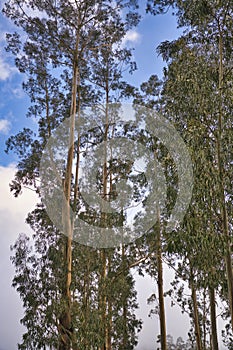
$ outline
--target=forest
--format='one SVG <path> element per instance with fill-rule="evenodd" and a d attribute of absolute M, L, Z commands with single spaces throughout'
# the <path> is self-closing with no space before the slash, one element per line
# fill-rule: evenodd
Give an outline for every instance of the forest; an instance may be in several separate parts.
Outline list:
<path fill-rule="evenodd" d="M 20 321 L 26 329 L 18 350 L 134 350 L 144 321 L 137 317 L 138 302 L 135 284 L 135 270 L 139 276 L 151 276 L 157 291 L 148 298 L 154 320 L 159 320 L 159 333 L 153 349 L 170 350 L 233 350 L 233 223 L 232 192 L 233 172 L 233 4 L 232 0 L 6 0 L 2 11 L 5 17 L 11 20 L 17 30 L 6 34 L 7 42 L 6 50 L 14 57 L 16 67 L 25 77 L 22 87 L 30 99 L 27 117 L 36 119 L 36 130 L 25 127 L 6 141 L 6 153 L 14 152 L 18 158 L 17 171 L 10 187 L 13 197 L 23 196 L 24 188 L 30 188 L 37 193 L 38 202 L 34 210 L 27 215 L 27 223 L 33 231 L 32 238 L 21 232 L 11 248 L 11 259 L 15 272 L 12 284 L 23 302 L 24 316 Z M 137 87 L 129 83 L 128 77 L 137 70 L 132 47 L 124 43 L 125 34 L 138 26 L 144 12 L 154 16 L 162 16 L 169 11 L 173 13 L 182 32 L 176 40 L 161 42 L 154 52 L 164 60 L 163 78 L 153 74 Z M 185 341 L 167 333 L 168 310 L 164 307 L 167 298 L 189 317 L 190 327 Z M 174 277 L 169 290 L 164 290 L 165 268 L 172 269 Z M 224 328 L 220 329 L 217 322 L 221 318 L 224 322 Z"/>

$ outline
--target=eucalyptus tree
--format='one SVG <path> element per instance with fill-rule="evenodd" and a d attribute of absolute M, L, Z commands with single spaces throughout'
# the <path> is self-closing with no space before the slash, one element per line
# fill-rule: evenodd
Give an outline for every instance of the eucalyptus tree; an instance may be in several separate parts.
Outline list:
<path fill-rule="evenodd" d="M 229 302 L 232 328 L 233 326 L 233 283 L 231 253 L 231 241 L 229 217 L 230 210 L 227 197 L 231 192 L 229 181 L 230 175 L 228 170 L 231 157 L 231 148 L 229 140 L 229 134 L 227 137 L 228 125 L 231 119 L 231 115 L 229 111 L 232 105 L 228 99 L 230 95 L 229 83 L 232 70 L 232 51 L 230 47 L 232 40 L 232 12 L 233 10 L 231 1 L 204 1 L 206 0 L 180 2 L 175 0 L 148 0 L 147 5 L 147 10 L 154 14 L 163 13 L 172 7 L 177 16 L 179 26 L 183 26 L 187 28 L 186 34 L 192 39 L 192 45 L 197 47 L 211 63 L 212 67 L 212 85 L 208 85 L 214 89 L 211 101 L 216 111 L 208 115 L 212 117 L 214 139 L 215 155 L 213 162 L 213 169 L 217 170 L 217 183 L 214 189 L 215 196 L 218 200 L 217 212 L 221 212 L 221 217 L 219 220 L 221 224 L 221 230 L 226 242 L 226 246 L 224 252 L 228 286 L 228 298 Z M 179 50 L 178 46 L 170 46 L 170 54 L 178 54 Z M 190 75 L 192 71 L 195 67 L 191 68 Z M 181 36 L 180 41 L 184 40 Z"/>
<path fill-rule="evenodd" d="M 95 129 L 92 137 L 87 138 L 87 145 L 90 141 L 92 145 L 96 145 L 96 137 L 104 142 L 104 156 L 102 170 L 100 169 L 99 189 L 101 197 L 108 202 L 114 200 L 114 189 L 118 180 L 119 176 L 122 176 L 122 170 L 126 165 L 123 160 L 119 162 L 114 154 L 114 150 L 110 148 L 110 159 L 108 156 L 108 143 L 114 139 L 120 119 L 119 113 L 120 103 L 124 98 L 129 96 L 133 91 L 133 87 L 129 86 L 122 78 L 123 72 L 128 68 L 131 72 L 135 64 L 132 62 L 131 51 L 122 45 L 121 40 L 125 33 L 125 28 L 121 24 L 121 14 L 116 13 L 114 17 L 110 19 L 102 30 L 101 37 L 102 44 L 90 56 L 89 63 L 91 73 L 89 79 L 95 88 L 99 93 L 99 102 L 104 112 L 102 117 L 96 117 L 98 108 L 95 108 L 95 124 L 98 125 Z M 102 333 L 105 334 L 106 342 L 105 347 L 111 349 L 111 333 L 114 333 L 114 308 L 118 308 L 114 301 L 113 293 L 107 292 L 106 284 L 111 287 L 110 281 L 108 283 L 109 276 L 114 269 L 118 259 L 114 256 L 114 249 L 111 254 L 104 248 L 100 250 L 101 261 L 100 285 L 103 286 L 100 290 L 100 302 L 102 310 L 102 314 L 101 323 L 103 327 Z M 128 29 L 133 25 L 138 24 L 138 16 L 132 16 L 126 23 Z M 127 332 L 123 337 L 123 346 L 130 347 L 128 340 L 131 332 Z M 105 228 L 108 220 L 107 214 L 101 212 L 100 219 Z M 122 242 L 122 251 L 125 251 L 124 242 Z M 128 296 L 124 300 L 127 305 Z M 127 319 L 122 323 L 127 325 Z M 128 294 L 125 292 L 117 290 L 121 293 Z M 125 305 L 124 310 L 128 307 Z M 119 254 L 115 251 L 115 255 Z"/>
<path fill-rule="evenodd" d="M 134 89 L 122 79 L 123 72 L 127 69 L 133 72 L 135 65 L 131 58 L 131 50 L 124 47 L 121 41 L 126 29 L 130 28 L 138 23 L 138 16 L 134 15 L 129 17 L 126 23 L 126 28 L 122 27 L 121 18 L 122 14 L 116 13 L 102 29 L 100 40 L 101 43 L 98 48 L 94 49 L 89 58 L 88 62 L 90 69 L 90 75 L 88 79 L 98 93 L 98 99 L 99 106 L 94 106 L 93 111 L 93 121 L 96 127 L 89 132 L 85 139 L 86 145 L 90 153 L 86 160 L 86 164 L 91 164 L 95 156 L 94 154 L 96 145 L 100 142 L 104 142 L 104 156 L 102 169 L 99 167 L 98 184 L 98 190 L 99 194 L 105 201 L 109 202 L 116 199 L 117 193 L 114 192 L 118 181 L 122 176 L 126 177 L 127 161 L 117 159 L 113 149 L 110 145 L 110 159 L 108 156 L 108 145 L 116 136 L 119 138 L 123 131 L 119 125 L 120 119 L 119 113 L 121 104 L 120 102 L 131 95 Z M 108 249 L 104 248 L 100 249 L 99 254 L 101 262 L 99 276 L 99 298 L 101 317 L 101 331 L 102 336 L 105 340 L 103 345 L 106 349 L 110 349 L 118 344 L 119 348 L 130 348 L 136 343 L 136 339 L 133 329 L 140 329 L 140 322 L 138 322 L 132 312 L 136 305 L 134 298 L 133 281 L 128 267 L 111 285 L 112 276 L 118 267 L 124 264 L 126 248 L 123 240 L 121 244 L 122 254 L 122 263 L 119 259 L 119 252 L 115 249 Z M 107 215 L 102 208 L 102 212 L 95 212 L 91 209 L 84 214 L 85 220 L 89 220 L 99 222 L 104 228 L 107 225 L 114 225 L 114 220 L 118 221 L 123 219 L 123 209 L 119 209 L 121 214 L 111 215 Z M 114 297 L 116 291 L 124 299 Z M 119 277 L 122 282 L 122 289 L 118 283 Z M 129 324 L 134 324 L 130 331 Z M 121 332 L 120 323 L 124 326 Z M 118 316 L 122 311 L 122 317 Z M 124 300 L 124 305 L 120 304 Z M 127 287 L 127 280 L 129 284 Z"/>
<path fill-rule="evenodd" d="M 159 315 L 160 329 L 159 341 L 163 350 L 167 350 L 166 331 L 166 322 L 164 296 L 163 269 L 163 261 L 166 254 L 166 246 L 165 242 L 167 237 L 166 228 L 168 220 L 177 197 L 178 180 L 176 170 L 175 162 L 168 149 L 159 138 L 160 134 L 162 135 L 164 131 L 164 124 L 157 134 L 158 138 L 148 132 L 144 132 L 141 136 L 143 142 L 147 145 L 147 149 L 151 151 L 154 162 L 154 177 L 157 178 L 157 196 L 153 198 L 155 209 L 154 213 L 156 224 L 149 231 L 143 243 L 144 249 L 150 257 L 144 267 L 144 271 L 152 277 L 157 282 L 158 298 L 158 307 L 156 310 L 152 309 L 152 313 L 154 312 Z M 135 96 L 134 103 L 144 106 L 155 115 L 161 111 L 161 95 L 162 83 L 156 75 L 152 75 L 147 81 L 142 83 L 139 90 L 135 92 Z M 150 304 L 155 301 L 156 297 L 154 294 L 147 300 Z M 152 212 L 146 210 L 146 215 L 151 218 Z M 166 190 L 163 186 L 166 181 Z M 144 201 L 150 200 L 150 196 Z M 154 187 L 151 191 L 155 191 Z"/>
<path fill-rule="evenodd" d="M 70 95 L 70 109 L 63 99 L 63 105 L 66 105 L 67 111 L 71 115 L 70 134 L 70 139 L 72 146 L 74 140 L 73 127 L 77 109 L 76 102 L 76 93 L 78 86 L 78 79 L 80 76 L 80 46 L 82 51 L 86 44 L 80 43 L 81 36 L 90 38 L 94 35 L 93 26 L 96 21 L 96 13 L 94 17 L 90 4 L 81 3 L 77 6 L 71 3 L 67 6 L 64 2 L 56 3 L 50 2 L 49 6 L 40 3 L 36 5 L 39 11 L 46 11 L 46 15 L 49 19 L 42 17 L 41 19 L 28 16 L 24 6 L 31 5 L 26 2 L 11 2 L 6 3 L 5 12 L 10 18 L 14 19 L 15 23 L 23 29 L 29 37 L 23 46 L 18 40 L 19 35 L 8 35 L 9 47 L 14 47 L 18 56 L 16 61 L 17 65 L 21 71 L 28 72 L 31 76 L 29 82 L 26 86 L 31 94 L 32 101 L 38 101 L 41 114 L 45 111 L 47 120 L 45 128 L 48 130 L 47 137 L 50 132 L 50 122 L 51 114 L 57 123 L 59 122 L 52 113 L 50 106 L 53 102 L 48 87 L 47 78 L 52 67 L 58 68 L 64 64 L 69 68 L 72 82 L 69 93 Z M 72 238 L 72 228 L 69 219 L 71 188 L 71 173 L 74 150 L 74 146 L 70 147 L 67 157 L 66 173 L 64 183 L 64 190 L 67 201 L 63 209 L 64 219 L 64 231 L 67 236 L 64 265 L 65 269 L 65 273 L 62 291 L 62 296 L 64 308 L 59 318 L 60 325 L 59 329 L 60 335 L 60 349 L 68 349 L 72 341 L 71 310 L 71 295 L 70 291 L 72 267 L 72 250 L 71 246 Z M 28 181 L 25 175 L 26 181 L 18 172 L 17 177 L 18 182 Z M 46 139 L 40 134 L 42 147 Z M 87 29 L 84 25 L 88 19 L 89 25 Z M 23 52 L 23 56 L 19 58 L 20 48 Z M 55 54 L 57 46 L 61 49 Z M 41 99 L 41 92 L 37 89 L 39 88 L 44 96 Z M 38 123 L 43 123 L 43 116 Z M 31 3 L 33 11 L 36 8 Z M 62 113 L 63 119 L 67 114 Z M 70 20 L 72 18 L 76 19 L 74 21 Z M 61 86 L 61 81 L 57 85 Z M 38 107 L 35 104 L 34 109 Z"/>
<path fill-rule="evenodd" d="M 163 105 L 164 111 L 176 124 L 189 147 L 193 162 L 195 179 L 194 184 L 193 198 L 185 219 L 182 231 L 172 237 L 169 243 L 169 251 L 173 244 L 177 245 L 173 252 L 190 263 L 190 270 L 180 275 L 188 279 L 192 290 L 193 306 L 196 311 L 193 315 L 196 331 L 200 323 L 195 295 L 200 286 L 208 285 L 212 296 L 211 303 L 212 317 L 215 312 L 215 302 L 213 298 L 213 291 L 224 285 L 224 271 L 222 270 L 225 242 L 224 236 L 220 235 L 221 229 L 221 223 L 218 208 L 218 200 L 213 189 L 217 189 L 218 179 L 218 173 L 215 160 L 216 154 L 215 147 L 217 123 L 214 117 L 215 113 L 215 105 L 208 102 L 214 99 L 217 78 L 213 68 L 213 63 L 205 56 L 200 48 L 195 46 L 190 38 L 184 36 L 173 43 L 166 42 L 159 47 L 160 52 L 169 62 L 168 68 L 165 72 L 165 80 L 163 94 L 164 103 Z M 214 317 L 211 318 L 213 338 L 217 349 L 217 332 Z M 199 278 L 192 281 L 191 269 Z M 200 330 L 196 332 L 199 345 L 200 343 Z M 217 275 L 215 265 L 220 266 Z"/>
<path fill-rule="evenodd" d="M 16 150 L 21 158 L 15 178 L 10 187 L 18 196 L 24 186 L 34 186 L 35 190 L 40 193 L 39 186 L 37 182 L 39 161 L 46 142 L 54 130 L 65 118 L 70 116 L 69 137 L 71 146 L 63 162 L 63 172 L 60 176 L 63 182 L 66 200 L 62 210 L 64 237 L 60 238 L 54 253 L 58 254 L 62 250 L 61 265 L 62 276 L 58 284 L 55 302 L 59 303 L 59 314 L 49 320 L 56 326 L 59 340 L 52 344 L 61 350 L 86 346 L 85 342 L 81 346 L 77 338 L 77 333 L 80 328 L 76 321 L 75 312 L 77 296 L 75 290 L 76 277 L 72 275 L 74 261 L 78 258 L 73 258 L 73 253 L 76 249 L 72 245 L 73 231 L 73 224 L 70 220 L 71 204 L 74 210 L 78 203 L 78 186 L 77 186 L 79 166 L 80 142 L 74 144 L 74 132 L 76 115 L 80 116 L 82 106 L 98 100 L 98 95 L 91 84 L 87 85 L 87 78 L 90 74 L 92 67 L 88 66 L 88 61 L 93 54 L 108 44 L 102 34 L 108 28 L 108 33 L 110 37 L 114 36 L 114 29 L 120 28 L 121 35 L 112 39 L 112 45 L 122 39 L 127 30 L 137 22 L 137 16 L 134 11 L 137 6 L 135 1 L 117 1 L 113 4 L 108 1 L 45 1 L 17 1 L 11 0 L 6 2 L 4 12 L 19 28 L 22 33 L 7 34 L 8 48 L 16 57 L 16 64 L 21 72 L 26 73 L 29 77 L 24 86 L 31 99 L 32 105 L 29 109 L 29 115 L 38 117 L 38 135 L 33 135 L 32 130 L 26 129 L 8 140 L 8 149 Z M 37 228 L 46 233 L 48 223 L 43 222 L 44 208 L 39 205 L 33 219 L 38 221 Z M 39 338 L 31 343 L 32 347 L 41 347 L 52 343 L 48 340 Z M 94 340 L 95 346 L 108 347 L 104 339 Z M 75 156 L 76 160 L 74 179 L 76 183 L 72 183 L 72 171 Z M 29 346 L 31 340 L 30 336 L 25 343 L 21 346 Z M 120 13 L 126 11 L 125 20 L 122 21 Z M 23 286 L 23 280 L 14 283 Z M 31 323 L 26 323 L 31 333 Z M 36 243 L 38 248 L 41 240 L 37 239 Z M 49 250 L 45 250 L 43 255 L 49 254 Z M 26 289 L 23 296 L 27 298 Z M 76 250 L 80 255 L 80 247 Z M 39 211 L 41 216 L 35 216 Z M 16 244 L 16 257 L 18 248 Z M 52 260 L 56 258 L 51 254 Z M 14 259 L 16 267 L 18 262 Z"/>

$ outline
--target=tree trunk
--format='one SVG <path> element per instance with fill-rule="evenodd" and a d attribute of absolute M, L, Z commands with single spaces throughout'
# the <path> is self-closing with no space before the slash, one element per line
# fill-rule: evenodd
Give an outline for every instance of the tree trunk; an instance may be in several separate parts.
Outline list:
<path fill-rule="evenodd" d="M 157 258 L 158 274 L 158 278 L 157 285 L 158 283 L 159 304 L 159 313 L 160 325 L 161 349 L 163 350 L 167 350 L 166 335 L 166 328 L 165 309 L 164 302 L 163 281 L 163 276 L 162 255 L 161 236 L 160 217 L 160 213 L 158 208 L 158 224 L 157 245 Z"/>
<path fill-rule="evenodd" d="M 195 332 L 196 342 L 197 350 L 203 350 L 201 338 L 201 334 L 199 318 L 197 301 L 196 290 L 194 284 L 194 278 L 192 269 L 190 266 L 190 283 L 192 299 L 193 307 L 193 312 Z"/>
<path fill-rule="evenodd" d="M 107 345 L 108 343 L 107 348 L 108 350 L 112 350 L 112 303 L 111 296 L 109 296 L 108 299 L 108 326 L 107 341 Z"/>
<path fill-rule="evenodd" d="M 127 298 L 125 295 L 123 298 L 123 328 L 122 345 L 122 349 L 126 349 L 127 347 Z M 125 248 L 123 244 L 123 239 L 122 242 L 122 256 L 123 270 L 125 271 L 125 275 L 128 272 L 126 268 L 125 252 Z"/>
<path fill-rule="evenodd" d="M 73 71 L 72 86 L 72 91 L 70 115 L 69 145 L 69 146 L 64 184 L 64 191 L 65 199 L 63 203 L 63 208 L 62 215 L 64 234 L 66 235 L 65 260 L 65 274 L 66 272 L 64 287 L 63 286 L 62 298 L 65 306 L 63 311 L 59 319 L 60 325 L 60 339 L 59 350 L 70 350 L 72 344 L 73 334 L 71 315 L 71 291 L 70 289 L 72 277 L 72 250 L 73 228 L 73 223 L 71 220 L 71 209 L 70 205 L 71 195 L 71 190 L 72 170 L 74 151 L 74 142 L 75 122 L 77 106 L 76 105 L 77 85 L 79 72 L 78 67 L 77 58 L 78 54 L 79 38 L 79 34 L 77 31 L 76 40 L 76 45 L 74 55 Z"/>
<path fill-rule="evenodd" d="M 82 333 L 81 337 L 82 339 L 80 347 L 84 349 L 89 349 L 91 345 L 90 344 L 89 334 L 88 330 L 90 321 L 90 256 L 88 251 L 88 260 L 86 261 L 86 265 L 85 272 L 83 278 L 83 293 L 82 297 L 83 317 L 83 322 Z"/>
<path fill-rule="evenodd" d="M 215 291 L 213 287 L 210 287 L 209 290 L 210 304 L 210 308 L 211 326 L 211 340 L 212 350 L 218 350 L 218 341 L 217 330 L 216 315 L 215 296 Z"/>
<path fill-rule="evenodd" d="M 101 281 L 100 300 L 100 304 L 101 320 L 100 318 L 101 325 L 100 327 L 101 335 L 102 341 L 101 339 L 102 346 L 101 344 L 100 350 L 106 350 L 107 348 L 107 309 L 106 290 L 106 253 L 105 249 L 103 249 L 100 254 L 101 258 Z"/>
<path fill-rule="evenodd" d="M 206 299 L 206 289 L 204 289 L 203 294 L 203 349 L 206 350 L 207 338 L 206 322 L 207 318 L 207 314 Z"/>
<path fill-rule="evenodd" d="M 106 251 L 104 247 L 101 253 L 102 274 L 101 277 L 101 315 L 102 327 L 103 344 L 100 350 L 108 350 L 108 336 L 107 313 L 107 309 L 106 284 L 107 266 Z M 103 189 L 102 198 L 106 201 L 108 200 L 107 195 L 108 176 L 107 171 L 107 150 L 108 128 L 108 90 L 106 87 L 106 103 L 105 118 L 105 122 L 104 143 L 105 141 L 104 154 L 103 175 L 102 179 Z M 101 219 L 104 228 L 103 231 L 103 235 L 105 236 L 106 220 L 107 222 L 106 213 L 104 212 L 104 208 L 102 208 Z M 108 239 L 108 237 L 104 238 Z"/>

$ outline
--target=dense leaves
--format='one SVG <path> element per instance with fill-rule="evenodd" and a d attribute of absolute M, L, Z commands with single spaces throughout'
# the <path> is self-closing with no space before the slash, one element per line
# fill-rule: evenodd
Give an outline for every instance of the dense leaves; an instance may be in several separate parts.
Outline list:
<path fill-rule="evenodd" d="M 127 31 L 139 23 L 137 0 L 100 1 L 7 0 L 3 12 L 18 26 L 19 32 L 7 34 L 7 50 L 13 53 L 18 70 L 27 76 L 23 86 L 31 101 L 27 116 L 36 118 L 38 128 L 35 132 L 26 128 L 7 141 L 7 152 L 14 151 L 19 159 L 17 174 L 10 187 L 17 197 L 25 186 L 35 190 L 40 198 L 39 163 L 46 143 L 58 126 L 69 116 L 79 118 L 85 107 L 92 107 L 88 122 L 93 126 L 75 141 L 73 150 L 57 160 L 60 164 L 58 178 L 64 185 L 66 196 L 74 212 L 87 223 L 92 225 L 89 234 L 94 237 L 96 227 L 120 227 L 127 219 L 127 210 L 122 206 L 119 213 L 104 215 L 90 206 L 79 192 L 78 181 L 85 182 L 98 144 L 116 137 L 125 137 L 144 145 L 160 163 L 167 186 L 166 200 L 159 213 L 156 201 L 150 212 L 145 205 L 149 199 L 148 183 L 142 171 L 130 176 L 137 153 L 132 151 L 132 160 L 112 155 L 99 166 L 96 178 L 96 190 L 107 202 L 118 201 L 117 186 L 122 179 L 128 180 L 127 186 L 132 190 L 135 208 L 143 197 L 142 207 L 135 220 L 135 234 L 141 233 L 140 218 L 158 215 L 158 221 L 147 233 L 132 243 L 125 246 L 123 238 L 119 248 L 97 249 L 72 242 L 54 226 L 40 200 L 35 210 L 28 215 L 27 222 L 35 232 L 32 241 L 22 233 L 12 247 L 15 270 L 13 285 L 21 296 L 25 312 L 22 323 L 28 328 L 18 349 L 42 349 L 47 348 L 63 350 L 78 349 L 119 350 L 134 349 L 142 323 L 134 314 L 138 306 L 132 267 L 137 269 L 139 275 L 149 274 L 157 283 L 156 291 L 148 300 L 152 307 L 151 315 L 156 314 L 160 320 L 160 334 L 158 338 L 162 350 L 175 349 L 218 350 L 218 332 L 216 321 L 216 300 L 221 300 L 226 305 L 220 316 L 228 322 L 223 335 L 225 347 L 232 348 L 232 321 L 233 317 L 232 294 L 232 109 L 232 67 L 233 9 L 231 1 L 207 0 L 147 0 L 147 12 L 157 15 L 171 11 L 177 16 L 178 25 L 186 30 L 177 40 L 162 42 L 156 50 L 167 64 L 162 81 L 154 74 L 138 88 L 131 86 L 124 78 L 124 71 L 134 72 L 137 63 L 132 60 L 132 51 L 123 45 L 122 40 Z M 163 114 L 176 128 L 185 141 L 193 163 L 194 183 L 192 200 L 182 223 L 170 233 L 166 232 L 167 223 L 179 193 L 178 168 L 167 147 L 157 138 L 143 130 L 142 108 L 138 104 Z M 179 337 L 174 345 L 172 337 L 166 334 L 164 296 L 170 297 L 172 304 L 177 304 L 190 318 L 189 340 L 185 342 Z M 133 98 L 138 124 L 120 124 L 120 103 Z M 174 278 L 169 291 L 163 292 L 163 263 L 174 270 Z M 49 193 L 58 187 L 48 178 L 46 189 Z M 69 157 L 71 161 L 71 175 L 67 176 Z M 61 150 L 64 141 L 62 134 L 57 152 Z M 80 159 L 86 166 L 80 175 Z M 47 170 L 52 172 L 53 161 Z"/>

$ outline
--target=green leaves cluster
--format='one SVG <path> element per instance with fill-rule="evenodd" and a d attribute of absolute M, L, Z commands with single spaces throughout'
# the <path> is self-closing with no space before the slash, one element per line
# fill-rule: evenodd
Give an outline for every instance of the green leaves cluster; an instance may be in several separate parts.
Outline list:
<path fill-rule="evenodd" d="M 28 328 L 18 349 L 41 349 L 47 346 L 61 350 L 78 349 L 133 349 L 137 342 L 137 333 L 141 328 L 141 322 L 136 317 L 137 300 L 131 268 L 138 266 L 139 275 L 147 273 L 156 280 L 161 274 L 157 266 L 162 260 L 176 271 L 171 290 L 165 293 L 172 298 L 172 303 L 180 304 L 182 312 L 188 313 L 191 321 L 190 340 L 186 345 L 180 338 L 174 346 L 172 339 L 167 337 L 167 349 L 218 349 L 215 308 L 215 295 L 227 304 L 223 317 L 232 320 L 232 198 L 232 144 L 232 79 L 233 9 L 231 1 L 207 0 L 147 0 L 147 11 L 155 15 L 165 13 L 171 8 L 177 16 L 179 26 L 185 27 L 185 31 L 178 40 L 161 42 L 157 50 L 167 64 L 162 82 L 154 74 L 137 89 L 123 79 L 125 69 L 132 73 L 136 69 L 131 50 L 122 46 L 122 39 L 128 30 L 137 25 L 139 21 L 137 0 L 97 1 L 7 0 L 3 12 L 19 27 L 19 32 L 7 35 L 8 45 L 7 50 L 14 54 L 17 68 L 28 77 L 23 86 L 32 101 L 27 116 L 36 118 L 38 122 L 37 132 L 25 128 L 7 141 L 7 151 L 15 151 L 19 158 L 18 170 L 10 188 L 16 196 L 20 195 L 24 186 L 31 187 L 40 195 L 39 164 L 45 144 L 56 128 L 71 114 L 74 94 L 77 107 L 77 115 L 89 105 L 115 103 L 114 119 L 119 121 L 117 109 L 122 101 L 133 97 L 134 102 L 163 114 L 177 128 L 187 145 L 193 162 L 194 180 L 193 197 L 183 223 L 178 228 L 168 235 L 165 230 L 168 218 L 176 201 L 179 190 L 179 182 L 175 161 L 160 140 L 141 130 L 140 125 L 143 121 L 138 117 L 138 125 L 125 124 L 118 127 L 108 119 L 109 115 L 106 108 L 106 120 L 101 119 L 101 113 L 94 107 L 92 117 L 97 126 L 78 139 L 74 146 L 74 164 L 78 173 L 80 156 L 85 163 L 90 162 L 97 145 L 116 136 L 126 136 L 141 143 L 151 151 L 162 166 L 167 184 L 167 201 L 160 217 L 160 225 L 153 226 L 149 233 L 128 246 L 121 245 L 119 249 L 94 249 L 72 242 L 72 278 L 70 288 L 72 302 L 70 306 L 71 324 L 65 331 L 72 344 L 64 348 L 63 335 L 67 306 L 63 297 L 67 274 L 66 256 L 67 238 L 60 233 L 49 219 L 42 203 L 29 215 L 27 221 L 35 233 L 31 244 L 28 237 L 21 234 L 12 248 L 14 252 L 12 260 L 16 270 L 13 284 L 22 298 L 25 311 L 22 323 Z M 99 171 L 96 181 L 97 190 L 110 200 L 117 200 L 116 187 L 121 178 L 127 179 L 133 163 L 112 157 Z M 72 175 L 70 200 L 73 210 L 87 222 L 101 226 L 121 224 L 126 218 L 124 211 L 115 216 L 105 216 L 92 210 L 78 192 L 77 179 Z M 130 178 L 136 204 L 146 192 L 146 178 L 140 174 Z M 64 179 L 66 158 L 59 160 L 61 164 L 59 178 Z M 231 325 L 227 329 L 225 344 L 231 349 Z M 77 91 L 72 91 L 73 76 L 77 77 Z M 161 298 L 156 312 L 161 315 Z M 158 300 L 155 293 L 149 300 L 153 302 Z M 145 213 L 138 213 L 137 222 Z M 158 248 L 158 236 L 162 242 Z M 185 297 L 185 288 L 190 291 Z M 140 222 L 136 230 L 141 231 Z M 48 180 L 48 192 L 51 184 Z"/>

